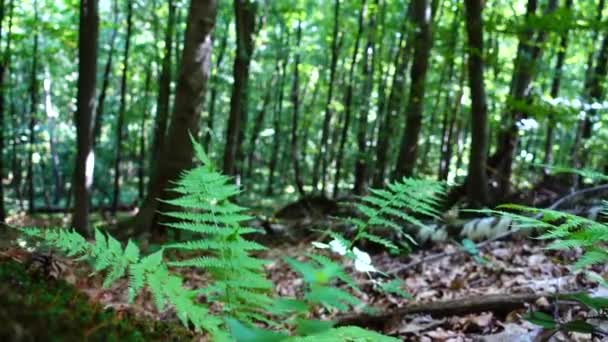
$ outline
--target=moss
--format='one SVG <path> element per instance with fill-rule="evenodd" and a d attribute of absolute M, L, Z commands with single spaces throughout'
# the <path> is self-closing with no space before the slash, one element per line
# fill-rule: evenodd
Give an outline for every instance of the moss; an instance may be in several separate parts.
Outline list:
<path fill-rule="evenodd" d="M 105 309 L 100 305 L 89 302 L 87 296 L 65 282 L 49 279 L 27 272 L 24 265 L 11 261 L 0 261 L 0 323 L 0 341 L 7 341 L 154 341 L 189 340 L 194 337 L 190 332 L 177 324 L 143 320 L 135 318 L 128 314 L 120 314 L 110 309 Z"/>

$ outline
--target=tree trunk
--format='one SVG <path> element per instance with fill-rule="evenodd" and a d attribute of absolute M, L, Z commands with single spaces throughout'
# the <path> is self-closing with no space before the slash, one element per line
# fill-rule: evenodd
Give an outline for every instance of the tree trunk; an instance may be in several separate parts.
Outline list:
<path fill-rule="evenodd" d="M 324 193 L 326 182 L 326 168 L 327 170 L 329 148 L 328 143 L 330 131 L 330 124 L 333 112 L 332 104 L 334 83 L 340 47 L 339 40 L 339 30 L 340 0 L 335 0 L 334 5 L 334 17 L 332 37 L 331 48 L 331 52 L 330 71 L 328 85 L 328 91 L 323 124 L 321 140 L 318 153 L 313 167 L 312 185 L 314 190 L 317 190 L 317 187 L 319 179 L 319 172 L 322 172 L 321 181 L 322 185 L 321 189 Z"/>
<path fill-rule="evenodd" d="M 3 158 L 5 150 L 4 139 L 4 133 L 6 128 L 4 124 L 5 95 L 4 90 L 7 89 L 4 79 L 5 72 L 9 70 L 10 60 L 10 50 L 12 18 L 12 9 L 13 5 L 12 0 L 9 4 L 9 31 L 6 39 L 7 43 L 7 47 L 0 63 L 0 223 L 4 223 L 6 218 L 6 212 L 4 198 L 5 191 L 4 190 L 4 158 Z M 0 4 L 0 23 L 4 22 L 5 10 L 5 1 L 2 0 Z M 0 25 L 0 42 L 2 39 L 2 25 Z"/>
<path fill-rule="evenodd" d="M 537 7 L 537 0 L 529 0 L 527 4 L 525 26 L 526 27 L 519 38 L 518 50 L 514 64 L 514 71 L 509 94 L 511 101 L 516 102 L 525 102 L 528 98 L 530 90 L 530 86 L 535 74 L 536 64 L 542 54 L 541 46 L 546 38 L 546 34 L 542 31 L 538 33 L 536 40 L 533 40 L 534 33 L 530 27 L 530 21 L 534 18 Z M 488 165 L 495 170 L 495 175 L 498 185 L 498 194 L 507 195 L 510 191 L 510 186 L 514 156 L 518 142 L 518 129 L 517 122 L 522 119 L 526 114 L 516 108 L 508 104 L 504 127 L 499 133 L 497 137 L 497 147 L 495 153 L 488 161 Z M 549 13 L 556 9 L 557 0 L 550 0 L 546 13 Z"/>
<path fill-rule="evenodd" d="M 298 20 L 296 38 L 296 47 L 298 47 L 296 51 L 294 65 L 294 72 L 291 99 L 293 109 L 291 138 L 291 150 L 295 184 L 300 196 L 304 197 L 305 195 L 299 162 L 298 141 L 298 136 L 299 110 L 300 106 L 299 91 L 299 74 L 300 52 L 299 48 L 301 44 L 301 38 L 302 34 L 301 25 L 301 20 Z"/>
<path fill-rule="evenodd" d="M 567 47 L 568 47 L 568 41 L 569 31 L 567 30 L 560 36 L 560 43 L 556 59 L 550 93 L 551 98 L 556 99 L 559 95 L 559 93 L 563 71 L 562 71 L 565 60 Z M 543 164 L 548 165 L 553 162 L 553 149 L 554 139 L 555 119 L 552 112 L 550 113 L 547 119 L 547 127 L 544 150 Z M 574 0 L 566 0 L 565 8 L 570 11 Z M 543 170 L 544 175 L 548 175 L 548 169 Z"/>
<path fill-rule="evenodd" d="M 148 100 L 150 92 L 152 73 L 152 67 L 150 63 L 146 69 L 146 75 L 144 84 L 144 92 L 142 122 L 141 120 L 139 143 L 138 168 L 138 197 L 140 201 L 144 201 L 145 191 L 145 165 L 146 143 L 146 125 L 149 115 L 149 104 Z"/>
<path fill-rule="evenodd" d="M 74 182 L 73 186 L 74 200 L 74 208 L 73 225 L 77 231 L 85 236 L 89 236 L 90 232 L 88 219 L 90 187 L 93 179 L 94 159 L 92 152 L 92 122 L 95 111 L 95 91 L 96 83 L 98 28 L 99 20 L 97 0 L 82 0 L 80 4 L 79 35 L 79 44 L 78 48 L 79 64 L 78 90 L 77 99 L 77 110 L 75 114 L 75 123 L 77 130 L 77 153 L 75 161 Z"/>
<path fill-rule="evenodd" d="M 59 201 L 63 196 L 64 191 L 63 184 L 63 178 L 60 169 L 60 159 L 58 155 L 55 131 L 55 121 L 58 116 L 58 112 L 54 107 L 52 102 L 51 83 L 50 77 L 46 77 L 43 84 L 45 100 L 45 109 L 47 120 L 47 129 L 49 137 L 49 142 L 53 180 L 55 187 L 52 204 L 57 205 Z"/>
<path fill-rule="evenodd" d="M 390 145 L 390 138 L 394 136 L 395 132 L 394 124 L 401 110 L 402 101 L 405 91 L 405 75 L 408 62 L 407 58 L 411 49 L 411 30 L 406 30 L 405 24 L 398 45 L 398 51 L 395 56 L 395 70 L 393 75 L 391 88 L 386 106 L 386 113 L 384 113 L 382 122 L 379 125 L 378 140 L 376 144 L 375 171 L 372 183 L 374 187 L 379 188 L 384 186 L 385 177 Z M 403 38 L 407 35 L 407 42 Z"/>
<path fill-rule="evenodd" d="M 151 188 L 141 209 L 135 219 L 135 229 L 149 229 L 154 233 L 164 234 L 164 230 L 160 229 L 158 213 L 167 211 L 172 209 L 168 205 L 159 203 L 159 198 L 166 199 L 175 194 L 165 191 L 173 182 L 177 180 L 181 173 L 192 166 L 193 148 L 189 135 L 196 137 L 198 133 L 202 105 L 210 72 L 210 63 L 212 51 L 212 43 L 211 36 L 217 13 L 217 0 L 191 0 L 189 9 L 179 75 L 173 109 L 166 142 L 158 164 L 158 170 L 150 182 Z"/>
<path fill-rule="evenodd" d="M 93 134 L 93 150 L 97 146 L 100 136 L 101 130 L 103 123 L 103 113 L 106 95 L 109 82 L 115 48 L 115 44 L 119 25 L 118 20 L 118 0 L 113 1 L 113 7 L 114 13 L 112 34 L 111 34 L 109 51 L 104 70 L 101 89 L 99 94 L 96 112 L 94 119 Z"/>
<path fill-rule="evenodd" d="M 278 98 L 273 120 L 273 131 L 274 129 L 273 141 L 269 165 L 269 173 L 266 194 L 271 197 L 274 193 L 274 177 L 278 162 L 281 139 L 281 121 L 283 98 L 283 91 L 286 74 L 286 66 L 288 58 L 287 54 L 286 54 L 282 63 L 278 92 Z"/>
<path fill-rule="evenodd" d="M 257 140 L 262 129 L 267 110 L 271 100 L 272 95 L 275 90 L 274 86 L 275 81 L 274 76 L 279 73 L 279 62 L 277 59 L 277 64 L 274 71 L 273 75 L 269 81 L 267 87 L 261 106 L 254 119 L 252 131 L 249 140 L 248 144 L 249 148 L 247 159 L 247 169 L 246 176 L 249 180 L 253 173 L 253 164 L 257 149 L 256 144 Z"/>
<path fill-rule="evenodd" d="M 412 19 L 416 27 L 414 42 L 414 53 L 413 62 L 411 68 L 411 74 L 410 93 L 406 109 L 407 117 L 395 171 L 395 178 L 399 179 L 404 176 L 410 177 L 413 173 L 417 156 L 418 142 L 418 138 L 421 126 L 426 82 L 426 77 L 432 41 L 431 27 L 430 4 L 428 0 L 413 1 L 412 9 L 413 13 Z"/>
<path fill-rule="evenodd" d="M 148 194 L 153 192 L 156 186 L 153 182 L 160 166 L 158 164 L 165 145 L 165 141 L 167 133 L 167 125 L 169 117 L 169 106 L 171 87 L 171 69 L 173 38 L 176 22 L 175 5 L 174 0 L 168 0 L 168 18 L 167 25 L 165 29 L 165 51 L 161 65 L 161 69 L 158 82 L 158 90 L 156 114 L 154 122 L 154 132 L 149 162 L 149 181 L 147 189 Z"/>
<path fill-rule="evenodd" d="M 120 175 L 121 173 L 120 166 L 122 159 L 122 149 L 124 133 L 124 123 L 126 112 L 126 99 L 128 75 L 129 56 L 130 42 L 132 30 L 132 23 L 133 5 L 132 0 L 127 0 L 127 29 L 125 39 L 125 48 L 123 58 L 123 66 L 120 91 L 120 106 L 117 120 L 116 137 L 116 154 L 114 166 L 114 174 L 113 197 L 111 214 L 115 216 L 118 205 L 120 201 Z"/>
<path fill-rule="evenodd" d="M 213 73 L 213 79 L 209 103 L 209 108 L 207 122 L 207 127 L 204 133 L 203 145 L 207 153 L 211 150 L 211 142 L 214 126 L 216 102 L 217 94 L 220 81 L 219 75 L 225 54 L 229 32 L 228 32 L 230 21 L 226 20 L 226 23 L 222 39 L 218 48 L 217 61 L 216 61 Z"/>
<path fill-rule="evenodd" d="M 340 138 L 338 152 L 336 158 L 336 168 L 334 180 L 333 196 L 337 197 L 339 190 L 339 185 L 341 178 L 341 170 L 344 157 L 344 150 L 348 137 L 348 133 L 351 119 L 353 90 L 355 81 L 354 78 L 354 73 L 357 63 L 357 58 L 359 51 L 360 41 L 364 26 L 364 20 L 366 8 L 366 0 L 362 0 L 361 7 L 358 17 L 358 29 L 355 40 L 355 44 L 351 60 L 344 103 L 345 112 L 344 113 L 344 124 L 343 124 Z"/>
<path fill-rule="evenodd" d="M 357 154 L 354 173 L 355 177 L 353 191 L 356 195 L 360 195 L 364 194 L 367 181 L 368 154 L 367 144 L 368 115 L 370 104 L 370 95 L 373 89 L 375 66 L 377 54 L 375 46 L 376 40 L 376 24 L 379 8 L 379 0 L 375 0 L 375 7 L 370 11 L 367 32 L 367 41 L 362 61 L 364 79 L 361 93 L 362 99 L 362 103 L 358 118 L 357 135 Z"/>
<path fill-rule="evenodd" d="M 38 52 L 39 36 L 37 27 L 35 27 L 32 57 L 32 64 L 30 72 L 30 112 L 29 121 L 28 156 L 27 173 L 28 195 L 28 211 L 33 213 L 35 206 L 34 163 L 35 141 L 35 136 L 36 116 L 38 104 Z M 37 26 L 38 25 L 38 9 L 37 0 L 35 0 L 33 5 L 34 9 L 34 20 Z"/>
<path fill-rule="evenodd" d="M 489 204 L 488 182 L 486 168 L 486 163 L 488 144 L 488 119 L 485 87 L 484 83 L 483 38 L 483 24 L 482 20 L 483 0 L 466 0 L 465 4 L 467 33 L 469 45 L 468 64 L 469 85 L 471 93 L 471 141 L 467 181 L 469 202 L 474 207 L 482 207 Z"/>
<path fill-rule="evenodd" d="M 237 153 L 241 148 L 240 143 L 242 132 L 245 128 L 245 118 L 247 111 L 247 103 L 249 71 L 254 45 L 253 37 L 255 26 L 255 4 L 249 0 L 234 0 L 234 8 L 236 24 L 237 49 L 233 69 L 233 75 L 234 79 L 230 104 L 230 112 L 227 125 L 226 142 L 223 161 L 223 174 L 235 176 L 240 172 L 241 165 L 236 164 Z"/>

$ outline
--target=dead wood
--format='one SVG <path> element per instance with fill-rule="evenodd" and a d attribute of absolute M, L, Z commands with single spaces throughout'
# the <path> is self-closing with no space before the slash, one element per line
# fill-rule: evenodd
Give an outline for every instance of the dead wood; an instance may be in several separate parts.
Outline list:
<path fill-rule="evenodd" d="M 369 328 L 378 328 L 383 329 L 397 320 L 401 320 L 405 316 L 417 314 L 425 314 L 430 315 L 436 318 L 462 315 L 485 312 L 491 312 L 498 316 L 507 314 L 518 309 L 524 308 L 527 303 L 532 303 L 544 297 L 551 302 L 554 302 L 557 296 L 561 297 L 570 295 L 574 293 L 564 293 L 558 294 L 545 293 L 543 294 L 497 294 L 436 302 L 415 304 L 379 314 L 371 314 L 363 313 L 343 315 L 337 319 L 337 326 L 343 326 L 354 325 Z"/>

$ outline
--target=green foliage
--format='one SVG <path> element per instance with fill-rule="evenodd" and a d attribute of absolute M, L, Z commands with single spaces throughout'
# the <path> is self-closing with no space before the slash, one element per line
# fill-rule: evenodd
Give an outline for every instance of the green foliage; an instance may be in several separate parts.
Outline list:
<path fill-rule="evenodd" d="M 208 158 L 201 147 L 193 140 L 196 156 L 203 164 L 199 167 L 186 171 L 173 189 L 180 196 L 166 202 L 182 208 L 188 211 L 173 211 L 164 214 L 181 221 L 175 222 L 167 222 L 167 226 L 177 229 L 187 230 L 201 236 L 199 240 L 194 240 L 164 245 L 165 249 L 172 249 L 184 252 L 196 252 L 194 257 L 169 263 L 170 266 L 183 267 L 195 267 L 203 269 L 211 274 L 214 281 L 203 291 L 209 302 L 218 301 L 224 304 L 224 313 L 243 321 L 252 323 L 263 319 L 263 309 L 269 306 L 272 301 L 268 294 L 273 286 L 265 277 L 263 267 L 265 261 L 249 256 L 250 252 L 264 250 L 264 246 L 245 239 L 244 234 L 251 233 L 256 230 L 242 226 L 241 222 L 251 218 L 243 214 L 244 208 L 232 203 L 230 198 L 239 193 L 238 188 L 230 182 L 230 178 L 219 173 Z"/>
<path fill-rule="evenodd" d="M 552 240 L 546 248 L 551 249 L 564 249 L 581 248 L 585 253 L 574 263 L 573 269 L 577 271 L 583 270 L 591 266 L 608 262 L 608 225 L 576 215 L 555 210 L 534 208 L 513 204 L 501 205 L 498 209 L 505 209 L 516 212 L 498 212 L 503 215 L 509 217 L 520 226 L 527 227 L 541 227 L 544 231 L 537 239 Z M 576 320 L 564 322 L 541 312 L 532 312 L 523 317 L 527 320 L 550 330 L 597 334 L 606 335 L 603 331 L 585 320 Z M 598 313 L 598 318 L 607 319 L 606 310 L 608 306 L 608 298 L 598 297 L 592 297 L 587 294 L 582 293 L 569 296 L 565 299 L 575 300 Z M 597 179 L 607 179 L 603 174 L 582 170 L 575 170 L 574 174 Z M 602 277 L 592 272 L 588 271 L 590 278 L 599 282 L 605 286 L 608 284 Z M 559 171 L 572 172 L 571 168 Z"/>
<path fill-rule="evenodd" d="M 302 274 L 307 285 L 305 300 L 289 299 L 272 300 L 269 296 L 272 285 L 265 277 L 263 267 L 265 261 L 249 256 L 250 252 L 264 250 L 263 246 L 245 239 L 244 235 L 256 231 L 241 225 L 250 217 L 242 213 L 247 209 L 231 202 L 231 198 L 239 192 L 237 187 L 215 169 L 199 144 L 193 140 L 196 155 L 202 165 L 184 173 L 173 189 L 179 196 L 167 202 L 181 209 L 165 213 L 172 221 L 166 223 L 169 227 L 188 231 L 200 237 L 192 241 L 170 243 L 160 246 L 160 250 L 142 257 L 138 246 L 129 240 L 123 249 L 121 242 L 96 228 L 94 242 L 89 242 L 73 230 L 25 228 L 21 230 L 25 235 L 42 239 L 47 244 L 71 256 L 89 260 L 95 272 L 105 272 L 104 286 L 109 286 L 119 278 L 127 276 L 129 280 L 129 297 L 131 301 L 145 288 L 149 289 L 159 310 L 163 310 L 168 303 L 173 307 L 182 323 L 186 326 L 190 324 L 209 333 L 215 341 L 230 341 L 231 337 L 239 341 L 278 341 L 287 338 L 286 334 L 261 329 L 253 324 L 260 322 L 272 327 L 279 326 L 269 314 L 281 316 L 296 314 L 285 324 L 292 325 L 297 334 L 314 336 L 319 333 L 320 339 L 331 340 L 343 340 L 353 331 L 365 333 L 352 336 L 375 337 L 380 335 L 359 329 L 347 328 L 331 329 L 333 323 L 311 320 L 306 317 L 311 309 L 317 306 L 347 310 L 349 305 L 355 305 L 360 302 L 348 292 L 331 286 L 332 281 L 339 280 L 356 289 L 354 282 L 338 264 L 326 257 L 312 254 L 308 255 L 310 262 L 301 262 L 294 259 L 286 260 L 292 267 Z M 210 275 L 211 281 L 204 289 L 186 289 L 180 275 L 171 271 L 169 267 L 194 267 L 204 270 Z M 206 303 L 221 303 L 223 318 L 209 313 Z M 188 257 L 166 261 L 165 252 L 169 250 L 175 250 Z M 204 295 L 206 302 L 199 302 L 199 295 Z"/>
<path fill-rule="evenodd" d="M 445 187 L 443 183 L 429 180 L 420 180 L 409 178 L 404 178 L 389 184 L 386 189 L 370 189 L 370 194 L 361 198 L 361 203 L 355 205 L 362 215 L 363 219 L 354 218 L 349 220 L 358 228 L 355 236 L 351 242 L 351 246 L 361 239 L 368 240 L 380 244 L 393 251 L 397 251 L 398 247 L 391 242 L 371 232 L 372 228 L 377 227 L 389 228 L 399 235 L 409 240 L 412 244 L 416 244 L 413 238 L 404 232 L 402 227 L 404 222 L 411 224 L 423 230 L 428 227 L 415 216 L 421 215 L 439 219 L 438 207 L 442 197 L 445 193 Z"/>

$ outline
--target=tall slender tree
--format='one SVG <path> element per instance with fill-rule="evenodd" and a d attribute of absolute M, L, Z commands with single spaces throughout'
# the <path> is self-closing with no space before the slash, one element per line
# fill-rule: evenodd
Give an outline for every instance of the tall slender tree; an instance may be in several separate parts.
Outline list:
<path fill-rule="evenodd" d="M 179 176 L 182 172 L 192 166 L 193 149 L 190 136 L 196 137 L 200 126 L 201 108 L 209 79 L 212 49 L 212 40 L 211 35 L 214 27 L 217 14 L 217 0 L 191 0 L 189 8 L 178 82 L 174 101 L 173 112 L 168 130 L 166 143 L 159 158 L 158 169 L 151 180 L 151 190 L 147 194 L 143 204 L 135 219 L 134 225 L 137 230 L 150 230 L 154 233 L 159 234 L 165 233 L 158 223 L 158 213 L 170 210 L 167 204 L 161 204 L 158 198 L 170 198 L 173 193 L 165 191 Z"/>
<path fill-rule="evenodd" d="M 300 90 L 299 81 L 300 51 L 301 50 L 297 49 L 295 55 L 293 80 L 291 96 L 292 108 L 293 112 L 292 119 L 291 142 L 291 155 L 294 174 L 294 177 L 296 188 L 301 196 L 305 196 L 305 193 L 301 173 L 299 160 L 298 137 L 298 129 L 300 110 L 300 101 L 299 94 Z M 302 35 L 301 19 L 298 19 L 296 34 L 296 46 L 300 48 Z"/>
<path fill-rule="evenodd" d="M 111 210 L 112 215 L 116 215 L 117 210 L 120 199 L 120 182 L 123 141 L 124 135 L 124 124 L 127 104 L 126 103 L 127 99 L 129 64 L 129 54 L 133 20 L 133 4 L 132 0 L 127 0 L 127 10 L 126 25 L 125 46 L 122 67 L 123 67 L 121 79 L 120 94 L 120 104 L 116 128 L 116 143 L 114 167 L 114 176 L 113 197 Z"/>
<path fill-rule="evenodd" d="M 223 162 L 223 173 L 230 175 L 237 175 L 237 169 L 242 165 L 237 165 L 237 154 L 241 149 L 242 137 L 246 119 L 249 71 L 254 45 L 253 36 L 255 28 L 255 19 L 256 7 L 255 3 L 249 0 L 234 0 L 234 9 L 236 24 L 236 32 L 237 46 L 233 69 L 233 77 L 234 79 L 230 104 L 230 112 L 227 124 L 226 139 Z"/>
<path fill-rule="evenodd" d="M 321 190 L 325 192 L 327 166 L 328 162 L 329 147 L 328 149 L 330 125 L 333 113 L 332 104 L 335 78 L 340 46 L 339 39 L 340 0 L 335 0 L 334 5 L 334 9 L 333 26 L 331 46 L 331 56 L 327 99 L 325 107 L 325 114 L 323 124 L 321 140 L 313 171 L 313 188 L 316 189 L 319 178 L 319 172 L 321 172 Z"/>
<path fill-rule="evenodd" d="M 81 0 L 80 9 L 78 51 L 79 60 L 78 73 L 77 109 L 75 115 L 75 123 L 77 131 L 77 150 L 75 164 L 73 192 L 74 196 L 74 208 L 73 225 L 78 232 L 86 236 L 90 235 L 89 223 L 88 219 L 90 188 L 93 180 L 94 158 L 92 151 L 92 122 L 96 107 L 95 98 L 97 63 L 99 14 L 97 0 Z"/>
<path fill-rule="evenodd" d="M 412 10 L 412 18 L 415 25 L 414 44 L 414 52 L 413 61 L 410 74 L 410 91 L 406 108 L 406 123 L 403 134 L 395 172 L 395 177 L 400 178 L 404 176 L 412 176 L 417 158 L 418 142 L 418 138 L 422 122 L 422 118 L 426 85 L 426 76 L 428 68 L 430 52 L 432 45 L 431 25 L 432 21 L 430 1 L 426 0 L 413 1 Z"/>
<path fill-rule="evenodd" d="M 473 206 L 480 207 L 489 204 L 488 180 L 486 169 L 486 161 L 488 145 L 488 118 L 484 78 L 483 43 L 483 25 L 482 18 L 483 0 L 465 0 L 466 25 L 468 40 L 468 69 L 469 85 L 471 92 L 471 144 L 468 168 L 468 198 Z"/>
<path fill-rule="evenodd" d="M 35 208 L 34 160 L 36 137 L 35 133 L 37 114 L 39 93 L 38 70 L 38 59 L 39 37 L 38 27 L 35 27 L 33 38 L 33 44 L 32 59 L 30 73 L 30 99 L 29 122 L 28 154 L 29 154 L 27 166 L 28 203 L 28 210 L 31 214 Z M 34 21 L 38 26 L 39 17 L 37 0 L 35 0 L 33 4 L 34 12 Z"/>
<path fill-rule="evenodd" d="M 355 45 L 353 51 L 348 77 L 344 101 L 344 107 L 345 111 L 344 116 L 344 121 L 341 133 L 336 161 L 336 167 L 334 181 L 333 196 L 336 197 L 339 191 L 339 185 L 341 178 L 342 164 L 344 157 L 344 151 L 348 135 L 351 118 L 351 114 L 353 110 L 353 93 L 355 85 L 355 72 L 359 50 L 361 37 L 364 29 L 364 22 L 366 7 L 366 0 L 363 0 L 361 4 L 361 8 L 358 15 L 358 29 L 355 40 Z"/>

